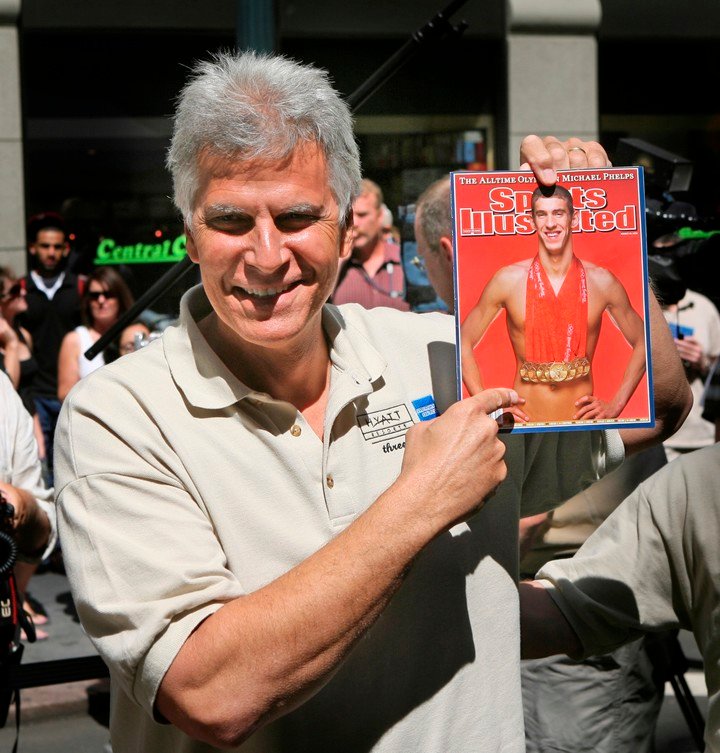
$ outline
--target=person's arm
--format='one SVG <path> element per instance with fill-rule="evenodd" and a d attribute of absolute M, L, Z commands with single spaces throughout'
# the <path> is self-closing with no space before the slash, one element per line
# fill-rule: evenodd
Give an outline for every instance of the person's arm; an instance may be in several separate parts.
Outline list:
<path fill-rule="evenodd" d="M 7 460 L 7 467 L 0 481 L 0 489 L 5 499 L 14 509 L 12 524 L 19 552 L 26 557 L 38 559 L 54 545 L 56 538 L 54 506 L 52 502 L 52 489 L 47 489 L 42 481 L 40 464 L 33 429 L 33 420 L 24 407 L 17 392 L 13 389 L 3 374 L 0 383 L 0 402 L 3 412 L 3 431 L 6 435 L 4 441 L 12 450 Z"/>
<path fill-rule="evenodd" d="M 652 357 L 653 397 L 655 405 L 655 427 L 643 429 L 621 429 L 620 434 L 628 454 L 640 451 L 663 441 L 676 432 L 685 420 L 692 406 L 693 396 L 689 385 L 671 333 L 656 297 L 651 289 L 649 298 L 651 351 Z"/>
<path fill-rule="evenodd" d="M 80 380 L 79 365 L 80 345 L 78 333 L 72 331 L 65 335 L 62 342 L 58 358 L 58 400 L 63 401 L 71 389 Z"/>
<path fill-rule="evenodd" d="M 682 339 L 675 339 L 675 344 L 679 355 L 684 365 L 689 373 L 688 381 L 698 378 L 704 381 L 707 377 L 715 362 L 716 358 L 705 352 L 701 344 L 696 338 L 689 336 Z"/>
<path fill-rule="evenodd" d="M 535 659 L 558 654 L 565 654 L 578 659 L 582 655 L 582 645 L 577 635 L 542 583 L 535 581 L 523 581 L 519 583 L 521 639 L 521 658 L 526 659 Z"/>
<path fill-rule="evenodd" d="M 471 396 L 478 393 L 483 389 L 482 379 L 478 365 L 474 355 L 474 349 L 480 341 L 491 324 L 500 312 L 503 305 L 502 283 L 499 279 L 503 270 L 499 270 L 486 286 L 477 302 L 460 327 L 460 345 L 463 382 Z"/>
<path fill-rule="evenodd" d="M 0 350 L 2 350 L 4 358 L 4 368 L 14 388 L 17 389 L 20 379 L 19 339 L 16 333 L 5 318 L 0 313 Z"/>
<path fill-rule="evenodd" d="M 12 522 L 14 537 L 20 553 L 29 557 L 37 557 L 43 552 L 51 536 L 51 524 L 47 514 L 38 504 L 37 500 L 30 492 L 7 483 L 0 482 L 0 490 L 6 502 L 10 504 L 14 509 Z"/>
<path fill-rule="evenodd" d="M 498 407 L 509 406 L 517 397 L 511 390 L 489 390 L 454 405 L 432 422 L 417 424 L 408 431 L 401 473 L 397 481 L 342 533 L 297 566 L 259 590 L 231 601 L 203 621 L 183 644 L 162 680 L 156 699 L 156 711 L 190 736 L 218 746 L 237 745 L 259 728 L 303 703 L 330 678 L 353 646 L 384 609 L 421 550 L 440 533 L 470 516 L 505 477 L 504 448 L 497 436 L 497 425 L 487 414 Z"/>
<path fill-rule="evenodd" d="M 607 303 L 606 310 L 632 349 L 630 357 L 619 386 L 612 398 L 607 402 L 595 396 L 589 395 L 580 398 L 576 403 L 579 409 L 573 417 L 576 420 L 612 418 L 619 416 L 637 387 L 646 369 L 646 357 L 643 320 L 632 307 L 628 295 L 621 283 L 608 270 L 598 270 L 597 274 L 601 279 L 601 285 L 605 292 Z"/>

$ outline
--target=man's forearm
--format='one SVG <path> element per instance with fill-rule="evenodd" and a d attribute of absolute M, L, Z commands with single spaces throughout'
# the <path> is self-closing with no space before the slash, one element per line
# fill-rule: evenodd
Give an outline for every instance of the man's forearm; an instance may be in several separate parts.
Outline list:
<path fill-rule="evenodd" d="M 582 646 L 576 634 L 543 585 L 535 581 L 524 581 L 519 584 L 521 619 L 521 655 L 523 659 L 534 659 L 559 654 L 565 654 L 577 658 L 582 655 Z"/>
<path fill-rule="evenodd" d="M 645 373 L 646 367 L 646 356 L 644 342 L 640 341 L 633 348 L 632 354 L 622 378 L 621 383 L 616 393 L 611 400 L 609 405 L 609 409 L 611 416 L 618 417 L 629 401 L 636 389 Z"/>
<path fill-rule="evenodd" d="M 650 332 L 652 351 L 653 396 L 655 405 L 655 427 L 650 429 L 621 429 L 621 435 L 628 454 L 639 451 L 663 441 L 673 434 L 682 425 L 692 406 L 692 393 L 685 377 L 684 370 L 667 323 L 655 296 L 651 291 L 649 298 L 650 320 Z"/>
<path fill-rule="evenodd" d="M 24 499 L 24 513 L 15 530 L 15 539 L 20 553 L 31 557 L 40 555 L 47 545 L 51 534 L 51 526 L 47 514 L 38 504 L 36 499 L 28 492 L 24 490 L 17 490 Z"/>
<path fill-rule="evenodd" d="M 415 556 L 434 535 L 426 522 L 409 519 L 397 497 L 403 493 L 396 484 L 347 529 L 312 556 L 263 589 L 230 602 L 204 621 L 187 641 L 166 674 L 158 693 L 157 708 L 165 717 L 189 735 L 216 745 L 236 745 L 258 728 L 301 704 L 326 682 L 361 635 L 375 621 L 401 583 Z"/>

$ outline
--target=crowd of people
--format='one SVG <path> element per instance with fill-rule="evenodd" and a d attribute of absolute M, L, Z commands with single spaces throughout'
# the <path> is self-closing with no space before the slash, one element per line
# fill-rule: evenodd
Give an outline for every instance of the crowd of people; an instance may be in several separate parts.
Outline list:
<path fill-rule="evenodd" d="M 47 513 L 54 522 L 54 509 L 46 506 L 53 495 L 54 473 L 53 453 L 55 426 L 62 402 L 77 382 L 107 362 L 135 349 L 135 336 L 148 337 L 151 331 L 144 323 L 136 322 L 123 329 L 118 340 L 90 361 L 83 353 L 131 307 L 134 299 L 128 283 L 116 269 L 101 267 L 87 276 L 78 276 L 67 268 L 70 247 L 63 218 L 58 213 L 46 212 L 32 217 L 28 223 L 30 272 L 22 277 L 9 267 L 0 268 L 0 369 L 8 379 L 3 381 L 2 410 L 6 416 L 16 415 L 11 431 L 6 423 L 7 460 L 0 475 L 0 492 L 15 509 L 14 520 L 20 536 Z M 22 597 L 24 610 L 34 620 L 36 640 L 48 639 L 49 634 L 43 627 L 48 621 L 44 606 L 29 593 L 29 580 L 43 560 L 48 567 L 62 567 L 61 549 L 56 535 L 48 535 L 51 546 L 39 558 L 21 550 L 21 556 L 14 569 L 15 578 Z M 22 411 L 7 390 L 9 383 L 22 403 Z M 28 426 L 33 427 L 31 436 L 25 431 Z M 30 516 L 25 509 L 36 511 Z"/>
<path fill-rule="evenodd" d="M 117 753 L 215 750 L 404 752 L 650 751 L 660 698 L 642 639 L 647 632 L 691 628 L 705 657 L 709 692 L 708 751 L 720 751 L 720 686 L 712 627 L 720 616 L 714 546 L 719 516 L 717 425 L 720 317 L 684 293 L 675 301 L 649 295 L 655 425 L 646 429 L 501 434 L 494 412 L 523 410 L 518 386 L 483 390 L 479 381 L 465 400 L 456 402 L 454 318 L 445 312 L 415 314 L 405 299 L 402 258 L 380 185 L 362 175 L 349 111 L 322 71 L 280 57 L 226 53 L 198 65 L 179 98 L 168 162 L 186 231 L 188 255 L 201 269 L 202 283 L 183 295 L 178 323 L 146 349 L 135 345 L 150 332 L 138 322 L 125 329 L 116 348 L 88 361 L 83 354 L 133 303 L 123 276 L 105 267 L 82 279 L 64 268 L 70 248 L 58 216 L 37 217 L 28 234 L 32 271 L 22 279 L 3 269 L 0 328 L 2 398 L 21 417 L 5 434 L 22 433 L 34 476 L 27 481 L 10 472 L 16 461 L 8 450 L 0 489 L 15 507 L 30 569 L 56 547 L 56 524 L 78 615 L 112 674 L 111 748 Z M 415 216 L 416 251 L 439 297 L 454 311 L 450 180 L 442 177 L 418 197 Z M 522 143 L 520 162 L 550 191 L 559 168 L 608 166 L 606 151 L 594 142 L 528 136 Z M 663 446 L 697 418 L 714 430 L 681 446 L 666 470 Z M 709 384 L 706 400 L 690 407 L 699 382 Z M 26 594 L 30 570 L 17 579 Z"/>

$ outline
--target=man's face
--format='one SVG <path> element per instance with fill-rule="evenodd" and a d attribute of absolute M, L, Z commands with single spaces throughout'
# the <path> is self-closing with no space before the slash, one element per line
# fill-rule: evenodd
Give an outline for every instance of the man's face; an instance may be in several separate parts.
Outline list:
<path fill-rule="evenodd" d="M 334 288 L 340 258 L 349 255 L 348 233 L 340 228 L 338 207 L 330 188 L 325 158 L 314 144 L 297 147 L 288 159 L 280 161 L 254 160 L 232 162 L 204 157 L 200 164 L 201 181 L 193 214 L 193 228 L 187 228 L 189 257 L 199 264 L 205 291 L 219 320 L 219 333 L 225 343 L 234 346 L 250 343 L 266 347 L 277 347 L 306 342 L 302 336 L 317 337 L 320 310 Z"/>
<path fill-rule="evenodd" d="M 66 241 L 64 233 L 60 230 L 46 229 L 38 232 L 34 243 L 30 245 L 30 252 L 36 257 L 38 264 L 42 271 L 50 274 L 56 271 L 62 261 L 69 253 L 69 246 Z"/>
<path fill-rule="evenodd" d="M 357 197 L 353 203 L 353 248 L 361 251 L 368 247 L 373 246 L 382 235 L 382 208 L 377 201 L 377 197 L 368 192 Z"/>
<path fill-rule="evenodd" d="M 536 202 L 532 212 L 533 219 L 538 235 L 539 242 L 550 254 L 558 254 L 564 251 L 571 237 L 571 233 L 574 222 L 574 215 L 570 211 L 567 203 L 564 199 L 556 197 L 540 198 Z"/>
<path fill-rule="evenodd" d="M 416 215 L 414 228 L 418 255 L 423 262 L 430 282 L 437 294 L 447 305 L 450 313 L 454 313 L 454 294 L 452 265 L 442 248 L 438 251 L 432 250 L 427 243 L 420 223 L 422 209 Z"/>

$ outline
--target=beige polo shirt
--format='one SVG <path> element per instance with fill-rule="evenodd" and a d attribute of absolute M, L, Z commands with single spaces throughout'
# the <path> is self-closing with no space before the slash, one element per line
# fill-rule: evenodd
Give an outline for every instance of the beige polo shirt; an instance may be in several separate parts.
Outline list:
<path fill-rule="evenodd" d="M 112 742 L 114 752 L 142 750 L 155 753 L 210 750 L 171 727 L 152 721 L 152 705 L 163 675 L 194 626 L 228 600 L 266 585 L 313 553 L 365 510 L 399 476 L 406 429 L 454 399 L 454 321 L 443 314 L 417 315 L 353 305 L 325 308 L 322 323 L 331 348 L 331 383 L 322 442 L 293 406 L 248 389 L 225 368 L 195 324 L 211 310 L 202 289 L 195 288 L 182 299 L 180 325 L 167 331 L 161 340 L 83 379 L 67 399 L 59 422 L 56 466 L 60 527 L 65 561 L 82 624 L 109 665 L 113 676 Z M 519 682 L 516 575 L 517 524 L 521 493 L 546 510 L 618 462 L 623 453 L 616 433 L 583 432 L 579 435 L 514 436 L 508 444 L 510 478 L 477 516 L 435 540 L 422 553 L 398 594 L 329 683 L 306 704 L 256 734 L 241 750 L 284 751 L 380 751 L 384 753 L 493 750 L 524 751 Z"/>

